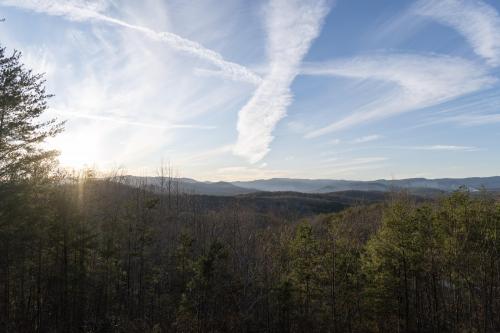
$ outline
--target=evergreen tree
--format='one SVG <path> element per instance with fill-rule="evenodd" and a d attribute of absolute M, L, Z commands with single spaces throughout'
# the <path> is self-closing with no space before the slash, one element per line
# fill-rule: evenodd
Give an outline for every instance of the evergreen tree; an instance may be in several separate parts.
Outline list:
<path fill-rule="evenodd" d="M 308 223 L 301 223 L 297 228 L 295 237 L 292 242 L 290 247 L 291 257 L 291 277 L 295 289 L 298 302 L 298 327 L 302 330 L 316 325 L 314 318 L 319 315 L 318 310 L 318 303 L 321 287 L 320 282 L 321 278 L 324 274 L 324 268 L 321 261 L 320 244 L 315 235 L 312 226 Z"/>
<path fill-rule="evenodd" d="M 38 145 L 48 138 L 57 134 L 62 130 L 62 124 L 55 119 L 42 121 L 39 119 L 47 109 L 47 101 L 51 96 L 45 92 L 45 82 L 42 74 L 35 74 L 21 63 L 21 53 L 16 51 L 10 56 L 6 54 L 6 49 L 0 46 L 0 180 L 15 179 L 30 176 L 39 168 L 39 164 L 55 156 L 55 151 L 45 151 Z"/>

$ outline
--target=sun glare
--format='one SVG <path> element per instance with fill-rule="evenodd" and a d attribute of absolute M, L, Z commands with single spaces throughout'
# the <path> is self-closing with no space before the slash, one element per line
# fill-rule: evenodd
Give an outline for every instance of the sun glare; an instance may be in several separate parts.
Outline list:
<path fill-rule="evenodd" d="M 59 161 L 61 166 L 64 167 L 74 168 L 78 169 L 90 166 L 95 166 L 99 161 L 99 150 L 97 143 L 91 139 L 78 137 L 72 138 L 67 137 L 62 140 L 58 140 L 53 143 L 53 147 L 60 152 Z"/>

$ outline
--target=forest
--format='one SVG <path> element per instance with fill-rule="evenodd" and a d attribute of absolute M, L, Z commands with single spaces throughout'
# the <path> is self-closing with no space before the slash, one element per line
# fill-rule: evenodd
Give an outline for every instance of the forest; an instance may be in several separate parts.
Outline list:
<path fill-rule="evenodd" d="M 500 332 L 500 202 L 494 195 L 485 191 L 472 193 L 465 188 L 433 200 L 421 200 L 405 193 L 393 193 L 376 202 L 359 204 L 339 204 L 335 212 L 318 214 L 285 212 L 272 206 L 262 211 L 247 203 L 246 199 L 218 201 L 182 191 L 170 167 L 159 168 L 160 185 L 154 189 L 146 185 L 132 185 L 119 173 L 102 177 L 92 170 L 69 172 L 57 167 L 57 152 L 43 149 L 42 142 L 62 131 L 64 124 L 43 116 L 51 96 L 45 90 L 43 75 L 34 73 L 22 64 L 20 52 L 9 53 L 2 47 L 0 56 L 0 332 Z"/>

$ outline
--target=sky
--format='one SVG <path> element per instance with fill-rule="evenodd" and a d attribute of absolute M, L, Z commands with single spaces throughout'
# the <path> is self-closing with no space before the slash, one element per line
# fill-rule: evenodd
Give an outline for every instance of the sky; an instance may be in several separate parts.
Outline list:
<path fill-rule="evenodd" d="M 45 74 L 47 90 L 55 95 L 45 116 L 67 121 L 64 133 L 48 141 L 46 146 L 60 150 L 60 166 L 72 168 L 92 167 L 102 171 L 123 170 L 129 174 L 154 175 L 162 165 L 172 165 L 178 175 L 203 180 L 243 180 L 278 177 L 348 179 L 354 180 L 486 176 L 500 175 L 500 1 L 496 0 L 207 0 L 192 1 L 174 0 L 0 0 L 0 43 L 9 50 L 20 50 L 27 67 Z"/>

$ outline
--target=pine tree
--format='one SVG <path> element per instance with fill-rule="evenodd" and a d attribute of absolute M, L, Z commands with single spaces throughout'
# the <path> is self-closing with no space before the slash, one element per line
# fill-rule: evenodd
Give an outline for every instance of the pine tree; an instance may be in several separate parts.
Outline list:
<path fill-rule="evenodd" d="M 303 223 L 298 226 L 295 237 L 291 244 L 291 278 L 294 284 L 298 299 L 299 305 L 299 326 L 303 329 L 315 324 L 314 316 L 319 314 L 315 310 L 315 304 L 318 298 L 318 292 L 320 288 L 320 278 L 324 273 L 324 269 L 322 265 L 321 259 L 319 242 L 314 234 L 312 226 L 307 223 Z"/>
<path fill-rule="evenodd" d="M 35 74 L 21 63 L 21 52 L 14 51 L 12 55 L 8 56 L 5 48 L 0 47 L 0 180 L 18 179 L 23 177 L 30 176 L 37 170 L 40 163 L 45 162 L 54 157 L 55 152 L 41 149 L 39 144 L 60 132 L 63 124 L 55 119 L 40 121 L 40 117 L 48 108 L 47 100 L 52 96 L 45 91 L 45 81 L 42 74 Z"/>

